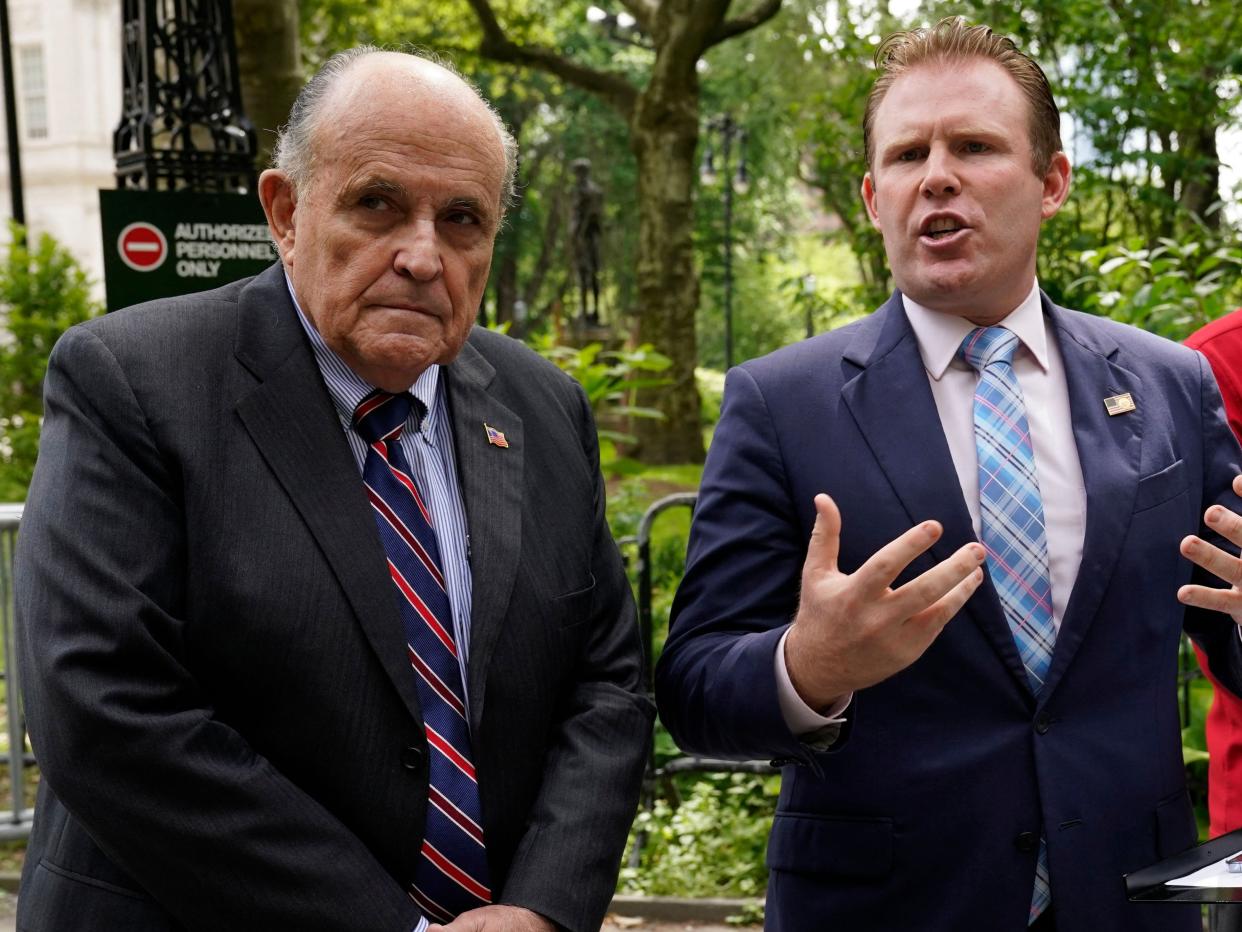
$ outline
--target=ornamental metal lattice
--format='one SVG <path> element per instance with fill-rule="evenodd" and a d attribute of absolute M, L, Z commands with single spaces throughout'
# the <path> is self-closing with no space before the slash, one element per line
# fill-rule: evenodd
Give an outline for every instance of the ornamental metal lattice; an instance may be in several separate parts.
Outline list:
<path fill-rule="evenodd" d="M 188 190 L 203 192 L 251 191 L 255 189 L 255 132 L 241 109 L 236 50 L 230 0 L 123 0 L 123 115 L 114 135 L 117 185 L 119 189 Z"/>

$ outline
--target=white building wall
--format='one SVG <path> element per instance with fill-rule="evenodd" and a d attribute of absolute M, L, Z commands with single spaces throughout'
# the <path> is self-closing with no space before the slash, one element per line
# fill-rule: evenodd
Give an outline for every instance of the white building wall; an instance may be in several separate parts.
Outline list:
<path fill-rule="evenodd" d="M 24 199 L 27 223 L 33 234 L 51 233 L 79 259 L 92 278 L 96 295 L 102 300 L 103 258 L 97 190 L 115 187 L 112 134 L 121 116 L 121 16 L 119 0 L 8 0 L 17 88 Z M 47 101 L 48 130 L 46 139 L 28 139 L 18 49 L 27 46 L 42 47 Z M 3 128 L 3 110 L 0 106 L 0 217 L 11 218 L 7 141 Z"/>

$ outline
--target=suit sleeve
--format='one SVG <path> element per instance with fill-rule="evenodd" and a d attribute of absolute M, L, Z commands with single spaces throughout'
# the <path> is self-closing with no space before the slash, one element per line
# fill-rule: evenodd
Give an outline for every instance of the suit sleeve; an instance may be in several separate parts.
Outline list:
<path fill-rule="evenodd" d="M 1231 484 L 1242 463 L 1238 443 L 1226 419 L 1218 386 L 1203 354 L 1196 353 L 1200 375 L 1204 474 L 1204 511 L 1214 503 L 1242 514 L 1242 501 L 1232 491 Z M 1190 607 L 1185 614 L 1185 630 L 1206 654 L 1213 677 L 1236 696 L 1242 696 L 1242 643 L 1237 626 L 1227 615 Z M 1200 537 L 1236 554 L 1239 549 L 1203 524 L 1198 531 Z M 1221 580 L 1196 566 L 1192 575 L 1191 583 L 1212 587 L 1222 586 Z"/>
<path fill-rule="evenodd" d="M 589 631 L 548 757 L 541 787 L 501 896 L 501 902 L 530 908 L 567 929 L 593 932 L 599 928 L 614 891 L 620 860 L 637 806 L 655 711 L 642 689 L 642 651 L 631 590 L 605 517 L 605 493 L 600 473 L 597 433 L 584 392 L 575 385 L 581 442 L 595 481 L 592 568 L 595 584 L 590 601 Z"/>
<path fill-rule="evenodd" d="M 106 345 L 87 328 L 74 328 L 57 345 L 49 362 L 41 452 L 20 532 L 16 567 L 22 679 L 28 728 L 44 781 L 111 860 L 187 929 L 412 930 L 420 915 L 405 893 L 354 834 L 219 719 L 190 670 L 186 640 L 187 542 L 181 478 L 173 460 L 163 455 L 126 375 Z"/>
<path fill-rule="evenodd" d="M 799 519 L 813 503 L 793 501 L 780 448 L 760 387 L 744 367 L 729 371 L 721 415 L 707 459 L 693 519 L 685 574 L 674 600 L 669 636 L 657 668 L 657 699 L 661 718 L 681 748 L 695 753 L 734 759 L 781 758 L 817 766 L 811 746 L 799 740 L 786 725 L 779 706 L 774 659 L 778 644 L 795 615 L 808 534 Z"/>

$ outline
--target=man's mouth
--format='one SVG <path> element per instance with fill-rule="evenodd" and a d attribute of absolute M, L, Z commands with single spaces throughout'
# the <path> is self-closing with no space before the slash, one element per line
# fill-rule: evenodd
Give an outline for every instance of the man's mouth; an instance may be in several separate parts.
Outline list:
<path fill-rule="evenodd" d="M 934 240 L 938 240 L 949 236 L 964 228 L 957 220 L 950 218 L 941 218 L 931 221 L 924 234 Z"/>

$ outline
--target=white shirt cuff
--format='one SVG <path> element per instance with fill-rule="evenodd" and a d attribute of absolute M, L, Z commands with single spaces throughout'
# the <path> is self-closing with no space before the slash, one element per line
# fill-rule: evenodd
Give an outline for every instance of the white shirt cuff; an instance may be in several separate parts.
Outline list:
<path fill-rule="evenodd" d="M 412 932 L 426 932 L 430 922 L 423 916 Z"/>
<path fill-rule="evenodd" d="M 779 704 L 785 723 L 795 735 L 805 735 L 835 724 L 843 724 L 845 720 L 843 714 L 852 701 L 853 693 L 846 694 L 823 714 L 809 707 L 798 694 L 791 681 L 785 661 L 785 642 L 789 632 L 788 628 L 778 643 L 774 660 Z"/>

